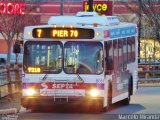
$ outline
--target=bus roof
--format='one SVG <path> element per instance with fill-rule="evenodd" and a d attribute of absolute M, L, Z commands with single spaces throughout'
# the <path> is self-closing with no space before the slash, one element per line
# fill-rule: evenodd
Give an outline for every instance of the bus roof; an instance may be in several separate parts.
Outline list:
<path fill-rule="evenodd" d="M 49 21 L 48 22 L 49 25 L 60 24 L 79 24 L 90 25 L 95 24 L 104 26 L 103 25 L 105 25 L 106 26 L 107 24 L 107 26 L 110 25 L 116 25 L 120 23 L 120 22 L 117 16 L 97 16 L 99 15 L 95 12 L 79 12 L 75 15 L 77 16 L 54 16 L 50 17 Z"/>
<path fill-rule="evenodd" d="M 25 27 L 24 34 L 24 38 L 31 39 L 37 38 L 32 35 L 32 32 L 39 28 L 44 31 L 48 31 L 44 29 L 48 29 L 49 30 L 45 35 L 49 35 L 48 37 L 46 36 L 42 36 L 45 38 L 60 39 L 60 36 L 59 38 L 55 37 L 53 37 L 51 31 L 50 29 L 52 28 L 57 29 L 65 28 L 69 29 L 70 27 L 72 30 L 72 27 L 80 30 L 81 29 L 90 29 L 94 30 L 95 34 L 95 38 L 94 36 L 93 40 L 113 39 L 122 38 L 130 36 L 137 36 L 138 31 L 137 30 L 137 25 L 133 23 L 130 23 L 120 22 L 117 16 L 97 16 L 99 15 L 95 12 L 80 12 L 75 16 L 53 16 L 49 18 L 48 24 L 44 25 L 32 26 Z M 63 37 L 63 39 L 71 39 L 71 38 L 66 37 L 66 38 Z M 38 32 L 33 32 L 37 34 L 38 36 Z M 89 39 L 90 37 L 88 38 L 82 38 L 85 39 Z M 40 39 L 41 39 L 41 37 L 37 37 Z M 77 39 L 73 37 L 72 39 L 73 39 Z M 50 33 L 51 33 L 51 34 L 47 34 Z M 79 39 L 81 38 L 76 38 Z"/>

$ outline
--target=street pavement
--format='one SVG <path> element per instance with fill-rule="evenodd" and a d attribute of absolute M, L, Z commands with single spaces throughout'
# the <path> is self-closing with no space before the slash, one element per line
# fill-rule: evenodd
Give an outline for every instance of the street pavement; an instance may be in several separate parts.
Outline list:
<path fill-rule="evenodd" d="M 20 113 L 17 114 L 19 119 L 20 120 L 122 120 L 129 120 L 127 119 L 134 120 L 145 120 L 143 119 L 153 120 L 157 119 L 160 120 L 160 106 L 159 102 L 160 98 L 160 87 L 140 87 L 135 95 L 132 96 L 131 99 L 130 105 L 124 106 L 119 103 L 113 105 L 111 110 L 107 112 L 97 113 L 91 113 L 82 111 L 78 108 L 72 109 L 73 108 L 63 109 L 58 109 L 60 110 L 54 109 L 50 110 L 42 108 L 37 112 L 26 111 L 25 109 L 21 110 Z M 0 104 L 0 109 L 2 108 L 13 107 L 13 106 L 18 108 L 18 110 L 20 106 L 20 102 L 18 99 L 11 102 L 5 103 L 7 105 L 1 106 Z M 149 117 L 144 115 L 149 115 L 148 114 L 153 115 L 151 114 L 158 115 L 156 119 L 155 116 L 151 116 L 152 118 L 146 118 Z M 129 117 L 127 116 L 122 116 L 125 115 L 129 115 Z"/>

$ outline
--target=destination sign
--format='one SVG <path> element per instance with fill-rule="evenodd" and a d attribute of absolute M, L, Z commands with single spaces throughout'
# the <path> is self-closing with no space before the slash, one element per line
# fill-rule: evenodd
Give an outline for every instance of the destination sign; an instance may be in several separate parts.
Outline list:
<path fill-rule="evenodd" d="M 34 30 L 33 28 L 32 35 L 35 38 L 48 38 L 63 39 L 90 39 L 94 38 L 94 31 L 93 29 L 79 28 L 35 28 Z"/>

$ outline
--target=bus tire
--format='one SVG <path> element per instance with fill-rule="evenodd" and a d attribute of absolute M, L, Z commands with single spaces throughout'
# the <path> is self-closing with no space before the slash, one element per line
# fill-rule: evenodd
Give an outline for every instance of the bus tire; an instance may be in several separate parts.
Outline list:
<path fill-rule="evenodd" d="M 31 107 L 30 108 L 31 112 L 40 112 L 40 110 L 43 110 L 39 108 L 41 107 L 37 106 L 33 106 Z"/>
<path fill-rule="evenodd" d="M 133 77 L 131 77 L 129 83 L 129 90 L 130 96 L 133 95 Z M 138 84 L 138 82 L 136 83 Z M 138 86 L 139 85 L 137 85 L 137 86 Z"/>
<path fill-rule="evenodd" d="M 108 95 L 107 104 L 106 111 L 109 111 L 111 109 L 112 101 L 112 87 L 111 82 L 109 82 L 108 91 Z"/>
<path fill-rule="evenodd" d="M 123 105 L 129 105 L 130 101 L 130 97 L 129 95 L 127 99 L 126 97 L 123 101 L 122 99 Z"/>

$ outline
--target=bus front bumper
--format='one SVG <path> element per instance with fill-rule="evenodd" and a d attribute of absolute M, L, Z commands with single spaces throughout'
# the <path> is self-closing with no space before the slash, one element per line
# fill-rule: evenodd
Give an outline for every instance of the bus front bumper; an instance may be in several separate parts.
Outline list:
<path fill-rule="evenodd" d="M 21 105 L 26 108 L 30 108 L 34 106 L 50 106 L 54 105 L 52 106 L 59 105 L 67 105 L 65 106 L 69 105 L 69 106 L 71 105 L 90 106 L 94 105 L 103 106 L 103 98 L 101 97 L 96 98 L 88 97 L 68 97 L 54 98 L 54 96 L 50 97 L 44 97 L 40 96 L 42 97 L 22 97 L 21 100 Z"/>

